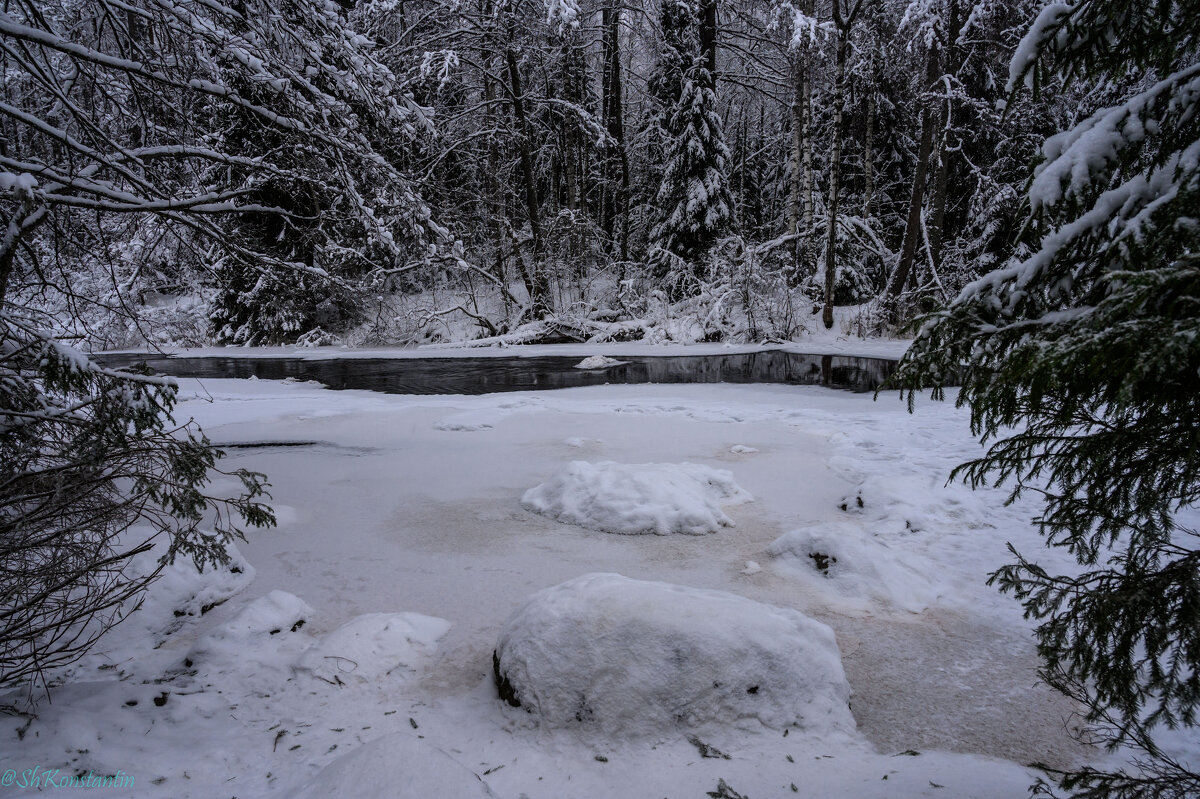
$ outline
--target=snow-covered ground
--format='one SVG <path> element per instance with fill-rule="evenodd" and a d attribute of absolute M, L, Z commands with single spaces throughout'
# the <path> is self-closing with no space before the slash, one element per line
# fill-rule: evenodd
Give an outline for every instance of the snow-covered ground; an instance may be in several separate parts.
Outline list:
<path fill-rule="evenodd" d="M 0 732 L 0 769 L 134 775 L 135 789 L 105 793 L 177 797 L 530 797 L 705 797 L 720 785 L 747 797 L 1020 797 L 1034 778 L 1033 760 L 1065 767 L 1095 755 L 1074 744 L 1065 728 L 1073 707 L 1036 683 L 1036 656 L 1017 604 L 984 585 L 988 572 L 1007 561 L 1006 542 L 1057 566 L 1029 523 L 1032 505 L 1003 506 L 1004 492 L 944 485 L 949 468 L 978 452 L 963 411 L 925 399 L 911 416 L 894 393 L 873 397 L 810 387 L 714 384 L 614 386 L 468 397 L 421 397 L 328 391 L 312 383 L 184 379 L 178 417 L 195 416 L 215 443 L 263 444 L 231 450 L 225 463 L 268 473 L 281 525 L 251 534 L 232 570 L 200 578 L 180 566 L 156 585 L 143 610 L 113 632 L 30 719 L 8 715 Z M 699 599 L 734 603 L 671 614 L 671 635 L 683 635 L 690 622 L 720 626 L 720 642 L 761 641 L 774 624 L 808 631 L 834 686 L 839 652 L 853 718 L 805 727 L 763 723 L 752 715 L 726 720 L 724 698 L 697 715 L 648 713 L 634 734 L 613 734 L 609 726 L 550 719 L 501 701 L 493 681 L 493 650 L 522 627 L 513 614 L 539 591 L 599 571 L 696 589 Z M 715 473 L 739 502 L 703 491 L 654 491 L 650 498 L 729 517 L 706 535 L 616 535 L 550 518 L 522 507 L 522 497 L 576 463 L 653 464 L 667 471 L 665 484 Z M 554 680 L 592 679 L 597 649 L 558 647 Z M 589 473 L 627 504 L 639 501 L 610 466 L 575 470 L 571 491 L 587 493 Z M 645 631 L 635 607 L 654 590 L 617 591 L 627 627 Z M 780 608 L 742 625 L 737 597 Z M 582 613 L 576 635 L 604 622 Z"/>

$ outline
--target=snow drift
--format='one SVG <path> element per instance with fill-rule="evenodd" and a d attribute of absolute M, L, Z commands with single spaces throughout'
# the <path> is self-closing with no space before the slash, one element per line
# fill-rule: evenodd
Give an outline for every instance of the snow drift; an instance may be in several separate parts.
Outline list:
<path fill-rule="evenodd" d="M 763 604 L 732 594 L 657 582 L 636 581 L 616 574 L 596 573 L 576 578 L 533 595 L 504 625 L 494 657 L 495 678 L 502 697 L 536 715 L 545 727 L 590 727 L 610 736 L 655 736 L 676 728 L 714 723 L 724 726 L 756 721 L 774 729 L 797 726 L 816 735 L 855 729 L 848 705 L 850 692 L 832 629 L 796 611 Z"/>
<path fill-rule="evenodd" d="M 231 678 L 243 684 L 268 684 L 291 678 L 296 672 L 333 684 L 386 680 L 392 685 L 406 685 L 437 650 L 438 643 L 452 625 L 445 620 L 416 613 L 374 613 L 358 616 L 323 636 L 313 638 L 304 628 L 315 613 L 309 605 L 294 595 L 277 589 L 249 603 L 233 619 L 197 640 L 186 659 L 208 680 Z"/>
<path fill-rule="evenodd" d="M 438 642 L 451 627 L 449 621 L 416 613 L 372 613 L 359 616 L 327 635 L 308 649 L 300 659 L 298 667 L 330 683 L 352 679 L 365 682 L 385 678 L 404 683 L 436 650 Z"/>
<path fill-rule="evenodd" d="M 327 765 L 294 796 L 298 799 L 323 799 L 330 796 L 428 798 L 437 797 L 454 797 L 458 799 L 485 799 L 496 796 L 479 776 L 441 750 L 417 738 L 399 734 L 388 735 L 358 747 Z"/>
<path fill-rule="evenodd" d="M 620 464 L 608 461 L 596 463 L 573 461 L 561 472 L 549 480 L 525 492 L 522 498 L 522 507 L 562 522 L 611 533 L 664 535 L 675 533 L 697 535 L 716 532 L 721 526 L 733 526 L 733 522 L 721 509 L 722 505 L 749 501 L 753 497 L 735 482 L 730 472 L 692 463 L 670 464 Z"/>

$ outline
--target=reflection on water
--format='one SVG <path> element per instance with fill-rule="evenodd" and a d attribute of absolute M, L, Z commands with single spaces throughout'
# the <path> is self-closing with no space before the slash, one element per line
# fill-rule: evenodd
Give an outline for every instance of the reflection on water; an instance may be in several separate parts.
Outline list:
<path fill-rule="evenodd" d="M 581 357 L 554 357 L 305 360 L 292 358 L 172 358 L 149 355 L 106 355 L 98 358 L 109 366 L 121 367 L 144 362 L 157 373 L 180 377 L 285 379 L 315 380 L 332 389 L 361 389 L 400 394 L 467 394 L 550 389 L 609 384 L 672 383 L 764 383 L 809 384 L 860 392 L 874 391 L 894 370 L 897 362 L 884 359 L 796 354 L 777 350 L 724 355 L 621 357 L 624 363 L 603 370 L 574 369 Z"/>

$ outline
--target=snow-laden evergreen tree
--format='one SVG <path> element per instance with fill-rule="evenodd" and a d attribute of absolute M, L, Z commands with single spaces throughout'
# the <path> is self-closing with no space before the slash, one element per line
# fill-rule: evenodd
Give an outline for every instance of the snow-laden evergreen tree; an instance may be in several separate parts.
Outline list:
<path fill-rule="evenodd" d="M 654 85 L 664 106 L 662 120 L 665 165 L 655 201 L 658 217 L 651 234 L 651 257 L 656 277 L 676 297 L 688 294 L 693 276 L 704 279 L 702 260 L 715 241 L 732 227 L 734 207 L 729 185 L 730 153 L 725 143 L 721 118 L 717 111 L 715 80 L 699 39 L 699 8 L 687 0 L 662 0 L 661 21 L 664 43 Z"/>
<path fill-rule="evenodd" d="M 1040 243 L 1029 257 L 989 273 L 965 288 L 950 308 L 929 318 L 901 367 L 900 379 L 911 388 L 961 372 L 964 381 L 957 402 L 971 407 L 973 429 L 991 447 L 955 473 L 973 484 L 1010 481 L 1014 497 L 1029 490 L 1044 500 L 1038 523 L 1049 544 L 1067 549 L 1079 561 L 1079 573 L 1054 574 L 1023 555 L 993 576 L 994 582 L 1023 602 L 1027 616 L 1039 621 L 1037 640 L 1047 682 L 1085 704 L 1088 719 L 1109 743 L 1130 745 L 1142 754 L 1133 771 L 1057 773 L 1059 787 L 1082 797 L 1192 797 L 1200 795 L 1200 764 L 1182 762 L 1158 743 L 1164 726 L 1196 733 L 1200 706 L 1200 544 L 1196 508 L 1200 495 L 1200 26 L 1197 0 L 1079 0 L 1046 6 L 1025 36 L 1011 64 L 1009 91 L 1039 86 L 1051 70 L 1123 95 L 1046 142 L 1028 189 L 1031 230 Z"/>

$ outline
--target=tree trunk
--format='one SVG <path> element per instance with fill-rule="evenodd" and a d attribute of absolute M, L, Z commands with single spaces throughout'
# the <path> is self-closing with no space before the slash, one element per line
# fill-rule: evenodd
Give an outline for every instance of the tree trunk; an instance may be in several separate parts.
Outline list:
<path fill-rule="evenodd" d="M 716 84 L 717 66 L 716 52 L 717 46 L 717 0 L 700 0 L 699 15 L 699 35 L 701 52 L 711 81 L 710 88 L 715 88 Z"/>
<path fill-rule="evenodd" d="M 524 184 L 527 215 L 530 226 L 532 242 L 531 263 L 526 266 L 524 271 L 526 288 L 529 294 L 531 305 L 530 311 L 533 317 L 540 318 L 550 312 L 550 292 L 542 261 L 542 235 L 540 226 L 539 203 L 534 173 L 530 131 L 526 114 L 518 65 L 509 39 L 509 44 L 504 48 L 509 85 L 510 99 L 518 130 L 518 144 L 521 170 Z"/>
<path fill-rule="evenodd" d="M 888 285 L 887 292 L 893 299 L 900 294 L 910 275 L 920 238 L 922 223 L 921 216 L 929 160 L 932 148 L 933 132 L 937 115 L 927 102 L 921 110 L 921 135 L 903 241 L 898 265 Z M 928 56 L 926 78 L 929 87 L 938 77 L 938 51 L 935 44 Z"/>
<path fill-rule="evenodd" d="M 837 49 L 834 94 L 834 133 L 830 161 L 829 187 L 827 205 L 826 252 L 825 266 L 823 323 L 827 330 L 833 327 L 834 288 L 836 280 L 836 240 L 841 160 L 844 135 L 843 130 L 843 119 L 845 99 L 846 66 L 849 44 L 848 38 L 849 27 L 842 29 L 840 25 Z"/>
<path fill-rule="evenodd" d="M 604 63 L 602 74 L 602 108 L 606 132 L 614 142 L 605 158 L 605 186 L 602 199 L 602 227 L 609 239 L 619 238 L 620 260 L 628 260 L 628 207 L 630 172 L 625 143 L 623 121 L 623 90 L 620 55 L 620 0 L 613 0 L 613 5 L 602 12 L 603 37 L 602 48 Z M 619 179 L 619 186 L 615 192 L 612 187 Z M 615 159 L 610 150 L 615 146 Z"/>
<path fill-rule="evenodd" d="M 944 107 L 936 147 L 937 156 L 934 161 L 936 168 L 928 227 L 931 267 L 936 272 L 941 264 L 947 194 L 948 170 L 949 155 L 946 145 L 951 125 L 952 115 L 951 99 L 947 97 Z M 958 4 L 955 0 L 950 0 L 949 5 L 948 44 L 946 54 L 947 65 L 944 71 L 948 74 L 956 75 L 961 63 L 961 49 L 956 45 L 961 26 Z"/>
<path fill-rule="evenodd" d="M 803 169 L 802 202 L 802 226 L 800 230 L 798 268 L 801 278 L 810 275 L 814 272 L 812 241 L 814 206 L 814 183 L 812 126 L 811 83 L 809 72 L 810 63 L 808 52 L 804 51 L 801 58 L 802 80 L 800 103 L 800 112 L 802 120 L 801 139 Z M 814 0 L 806 0 L 805 13 L 811 17 L 814 12 Z"/>
<path fill-rule="evenodd" d="M 801 213 L 802 145 L 804 138 L 803 124 L 804 120 L 802 101 L 805 91 L 804 69 L 798 56 L 793 66 L 794 90 L 791 106 L 792 126 L 792 145 L 790 163 L 790 176 L 791 180 L 789 202 L 788 227 L 787 231 L 790 236 L 798 233 Z"/>
<path fill-rule="evenodd" d="M 936 138 L 935 154 L 932 160 L 935 165 L 931 203 L 931 212 L 927 221 L 931 266 L 935 271 L 940 267 L 943 236 L 942 234 L 947 200 L 947 182 L 948 178 L 947 157 L 945 146 L 947 133 L 944 123 Z"/>
<path fill-rule="evenodd" d="M 874 84 L 867 88 L 866 102 L 867 102 L 863 158 L 864 198 L 864 219 L 870 219 L 874 211 L 874 188 L 873 145 L 876 109 L 876 100 Z"/>

